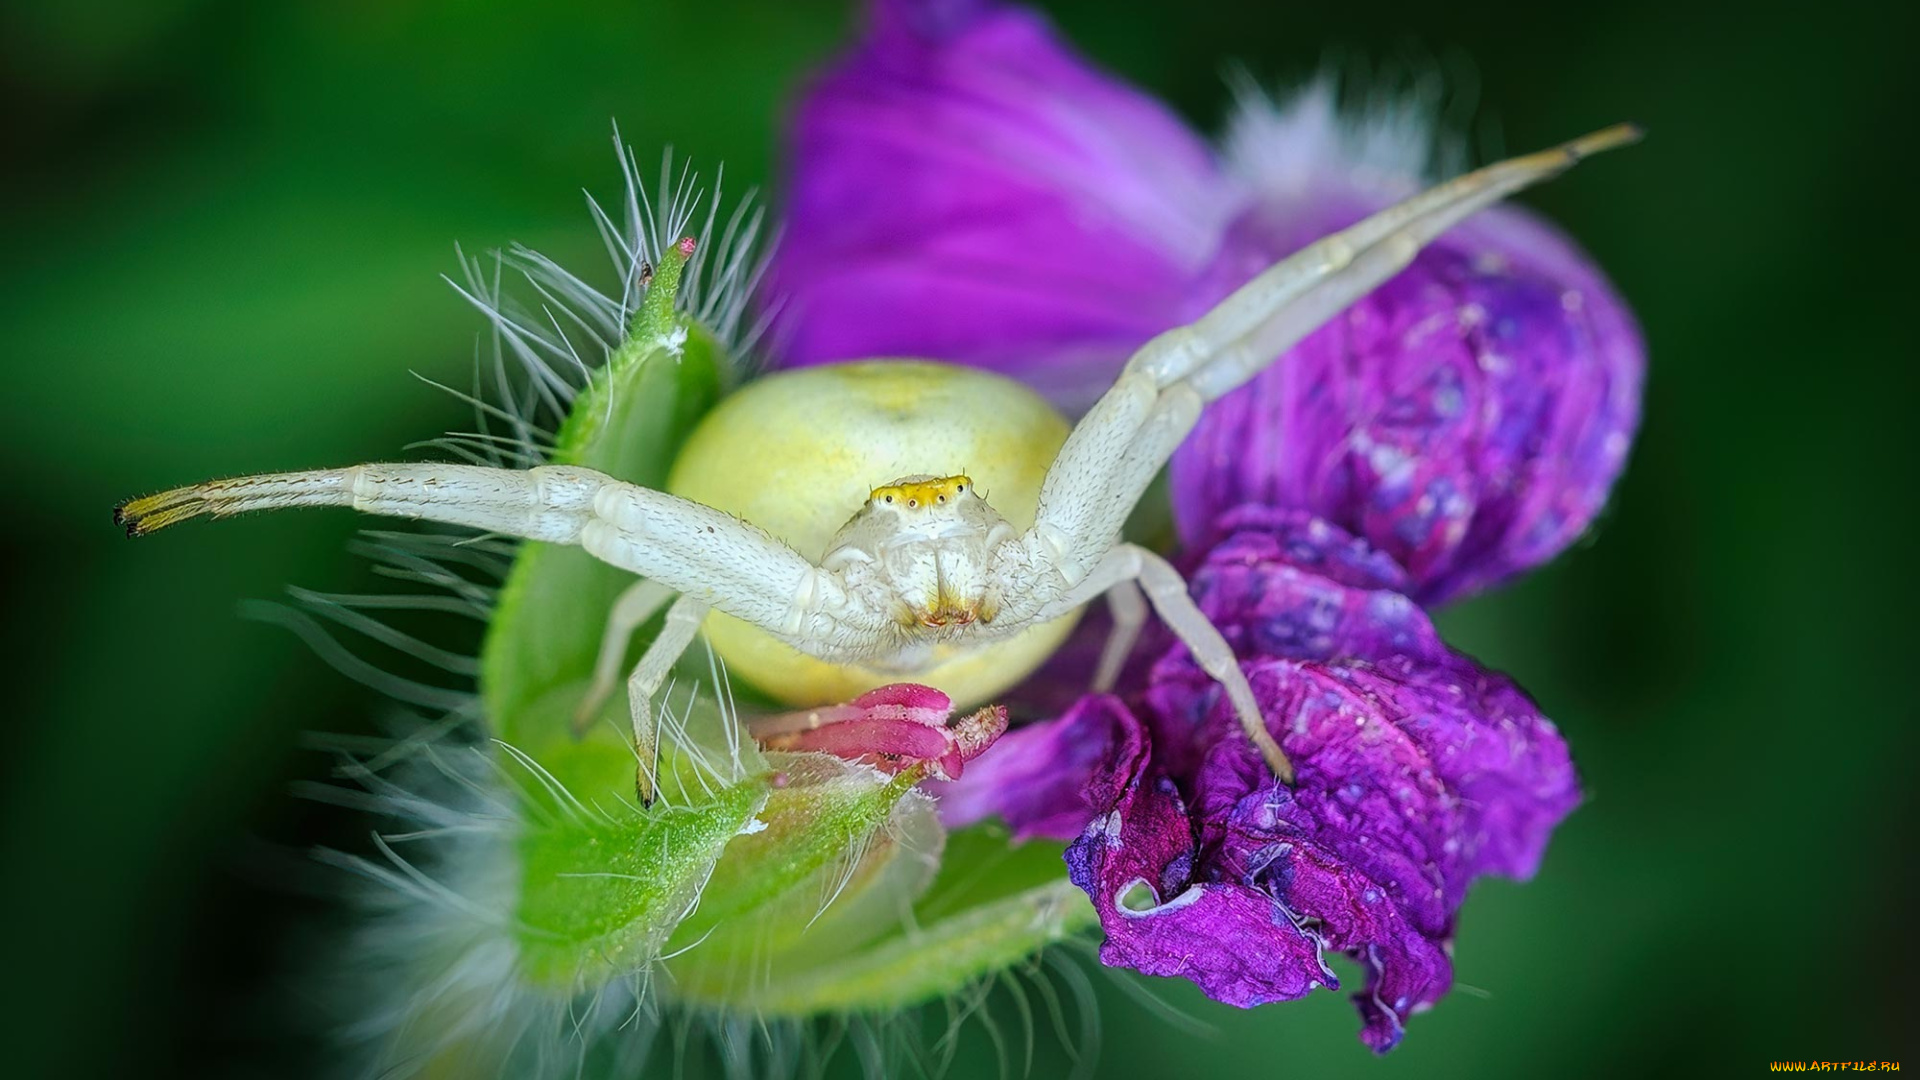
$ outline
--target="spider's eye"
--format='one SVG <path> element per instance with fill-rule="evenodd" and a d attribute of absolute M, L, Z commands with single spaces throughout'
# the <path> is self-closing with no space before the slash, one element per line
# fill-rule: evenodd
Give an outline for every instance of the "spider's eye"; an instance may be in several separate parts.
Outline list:
<path fill-rule="evenodd" d="M 885 497 L 885 502 L 890 505 L 895 501 L 893 496 L 890 495 Z"/>
<path fill-rule="evenodd" d="M 918 503 L 916 499 L 908 499 L 906 505 L 910 508 L 917 508 Z"/>
<path fill-rule="evenodd" d="M 943 504 L 947 501 L 947 497 L 943 494 L 937 496 L 937 503 Z"/>

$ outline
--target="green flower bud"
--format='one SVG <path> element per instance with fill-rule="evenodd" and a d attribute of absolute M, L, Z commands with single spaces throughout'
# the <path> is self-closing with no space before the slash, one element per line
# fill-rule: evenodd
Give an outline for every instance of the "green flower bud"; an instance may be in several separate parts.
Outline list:
<path fill-rule="evenodd" d="M 383 1041 L 382 1062 L 450 1076 L 504 1069 L 515 1075 L 569 1074 L 585 1060 L 633 1061 L 669 1016 L 697 1019 L 717 1033 L 851 1015 L 885 1016 L 971 988 L 1094 923 L 1093 907 L 1062 877 L 1059 845 L 1041 842 L 1009 850 L 1004 834 L 975 827 L 949 838 L 918 783 L 943 767 L 934 761 L 899 761 L 897 773 L 817 751 L 761 749 L 734 710 L 767 703 L 750 687 L 731 684 L 716 658 L 697 648 L 680 662 L 661 708 L 655 801 L 637 800 L 625 688 L 583 711 L 611 608 L 634 578 L 573 548 L 527 542 L 518 549 L 494 607 L 479 662 L 479 707 L 494 743 L 467 753 L 430 745 L 414 781 L 371 780 L 386 809 L 417 824 L 414 837 L 442 837 L 431 852 L 388 845 L 386 861 L 356 864 L 391 889 L 391 915 L 370 934 L 388 968 L 382 980 L 398 1002 L 363 1025 Z M 545 458 L 586 467 L 661 489 L 683 441 L 734 381 L 730 350 L 692 315 L 681 285 L 700 274 L 691 240 L 663 246 L 636 278 L 622 337 L 576 391 Z M 626 655 L 631 663 L 658 629 L 643 625 Z"/>

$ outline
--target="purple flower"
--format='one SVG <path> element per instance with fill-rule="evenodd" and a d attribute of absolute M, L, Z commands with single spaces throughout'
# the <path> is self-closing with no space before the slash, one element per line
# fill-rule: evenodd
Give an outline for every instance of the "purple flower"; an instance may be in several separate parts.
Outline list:
<path fill-rule="evenodd" d="M 1090 402 L 1139 343 L 1202 312 L 1276 259 L 1419 188 L 1435 144 L 1414 113 L 1344 122 L 1324 85 L 1281 107 L 1250 99 L 1234 121 L 1221 159 L 1159 104 L 1091 68 L 1062 47 L 1034 14 L 981 0 L 878 0 L 866 41 L 811 89 L 794 114 L 788 233 L 771 266 L 771 292 L 785 301 L 782 363 L 800 365 L 875 356 L 921 356 L 970 363 L 1013 374 L 1071 407 Z M 1623 464 L 1637 419 L 1644 353 L 1630 314 L 1598 271 L 1560 233 L 1523 210 L 1506 206 L 1480 214 L 1423 253 L 1412 268 L 1313 335 L 1248 385 L 1211 406 L 1173 465 L 1176 519 L 1188 544 L 1215 539 L 1219 515 L 1244 503 L 1310 510 L 1400 561 L 1422 603 L 1435 603 L 1511 577 L 1554 556 L 1588 527 Z"/>
<path fill-rule="evenodd" d="M 1153 664 L 1133 667 L 1120 696 L 1083 696 L 1055 719 L 1012 731 L 940 794 L 950 826 L 998 816 L 1020 837 L 1068 839 L 1067 867 L 1102 917 L 1105 963 L 1192 980 L 1214 998 L 1243 1008 L 1338 985 L 1322 953 L 1343 951 L 1363 966 L 1363 1040 L 1382 1052 L 1450 986 L 1453 919 L 1479 875 L 1531 876 L 1554 826 L 1580 801 L 1577 781 L 1558 731 L 1512 682 L 1444 646 L 1422 608 L 1509 578 L 1551 558 L 1592 522 L 1622 465 L 1637 419 L 1644 353 L 1631 317 L 1599 272 L 1561 234 L 1520 209 L 1499 208 L 1456 228 L 1401 274 L 1210 409 L 1172 464 L 1174 508 L 1195 598 L 1233 646 L 1274 733 L 1299 771 L 1296 787 L 1278 784 L 1240 731 L 1216 683 L 1166 637 Z M 983 0 L 876 0 L 866 41 L 812 88 L 795 113 L 790 223 L 771 275 L 785 306 L 781 362 L 792 365 L 895 354 L 988 366 L 1024 379 L 1070 407 L 1090 402 L 1139 343 L 1200 313 L 1276 259 L 1421 187 L 1435 144 L 1411 114 L 1343 120 L 1324 86 L 1281 106 L 1250 99 L 1218 156 L 1159 105 L 1079 61 L 1030 13 Z"/>

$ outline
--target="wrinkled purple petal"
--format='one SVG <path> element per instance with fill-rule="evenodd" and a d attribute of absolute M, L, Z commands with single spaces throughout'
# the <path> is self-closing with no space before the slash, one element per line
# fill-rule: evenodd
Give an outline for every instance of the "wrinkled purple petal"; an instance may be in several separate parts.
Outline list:
<path fill-rule="evenodd" d="M 1105 965 L 1129 967 L 1150 975 L 1190 978 L 1214 999 L 1243 1008 L 1300 997 L 1321 985 L 1338 987 L 1338 979 L 1321 961 L 1318 941 L 1295 924 L 1285 909 L 1259 888 L 1197 876 L 1191 822 L 1173 781 L 1161 775 L 1149 782 L 1141 775 L 1147 763 L 1142 757 L 1117 803 L 1068 848 L 1066 859 L 1071 879 L 1091 896 L 1106 932 L 1100 955 Z"/>
<path fill-rule="evenodd" d="M 1178 646 L 1154 664 L 1139 715 L 1149 752 L 1115 759 L 1122 797 L 1072 845 L 1068 865 L 1100 909 L 1112 948 L 1102 958 L 1153 973 L 1180 972 L 1223 1001 L 1244 1006 L 1331 984 L 1318 960 L 1301 961 L 1300 936 L 1356 958 L 1368 972 L 1368 986 L 1356 995 L 1368 1044 L 1381 1051 L 1397 1042 L 1406 1017 L 1438 999 L 1452 982 L 1447 950 L 1456 913 L 1472 881 L 1484 873 L 1526 878 L 1536 869 L 1551 831 L 1579 800 L 1577 782 L 1564 744 L 1553 726 L 1510 681 L 1447 649 L 1420 608 L 1393 588 L 1404 578 L 1394 565 L 1338 529 L 1302 514 L 1245 510 L 1190 577 L 1195 599 L 1233 645 L 1273 732 L 1297 767 L 1297 787 L 1277 783 L 1243 735 L 1215 682 Z M 1261 954 L 1288 971 L 1246 971 L 1247 940 L 1265 934 Z M 1227 956 L 1196 947 L 1208 934 L 1239 942 Z M 1132 911 L 1122 900 L 1140 881 L 1154 899 Z"/>
<path fill-rule="evenodd" d="M 1087 403 L 1134 346 L 1182 317 L 1183 283 L 1204 267 L 1235 200 L 1205 144 L 1158 103 L 1092 69 L 1059 43 L 1035 14 L 986 2 L 938 3 L 878 0 L 865 42 L 807 92 L 793 117 L 787 226 L 770 268 L 769 294 L 782 304 L 778 349 L 786 365 L 880 356 L 919 356 L 970 363 L 1012 373 L 1063 400 Z"/>
<path fill-rule="evenodd" d="M 1174 460 L 1172 491 L 1183 540 L 1202 547 L 1219 535 L 1218 516 L 1245 503 L 1310 511 L 1365 538 L 1409 570 L 1412 596 L 1429 605 L 1497 583 L 1554 557 L 1590 525 L 1624 464 L 1637 421 L 1645 351 L 1631 317 L 1615 291 L 1569 240 L 1521 209 L 1503 207 L 1481 213 L 1424 251 L 1413 266 L 1330 322 L 1241 389 L 1211 405 Z M 1278 258 L 1389 203 L 1411 184 L 1340 185 L 1332 179 L 1351 166 L 1338 139 L 1295 139 L 1299 154 L 1326 156 L 1320 180 L 1304 189 L 1298 160 L 1284 178 L 1250 178 L 1260 202 L 1232 224 L 1202 291 L 1220 297 Z"/>

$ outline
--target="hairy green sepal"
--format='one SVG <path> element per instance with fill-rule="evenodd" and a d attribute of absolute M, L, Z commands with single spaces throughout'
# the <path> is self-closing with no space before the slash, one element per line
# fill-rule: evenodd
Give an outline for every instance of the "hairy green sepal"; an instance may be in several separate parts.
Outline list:
<path fill-rule="evenodd" d="M 698 420 L 719 400 L 730 361 L 710 334 L 673 310 L 673 298 L 687 257 L 671 247 L 662 259 L 626 340 L 592 376 L 557 433 L 552 463 L 589 467 L 634 484 L 663 489 L 674 456 Z M 557 740 L 571 741 L 571 713 L 590 678 L 612 602 L 636 577 L 587 555 L 579 547 L 527 542 L 503 586 L 481 655 L 480 685 L 488 716 L 498 736 L 538 757 Z M 569 783 L 602 778 L 555 773 Z"/>
<path fill-rule="evenodd" d="M 753 777 L 723 788 L 702 805 L 646 812 L 624 809 L 604 818 L 587 811 L 563 812 L 527 829 L 520 839 L 522 889 L 515 928 L 524 972 L 535 981 L 566 987 L 593 985 L 652 964 L 666 938 L 699 897 L 726 845 L 753 821 L 769 790 L 765 777 Z"/>

